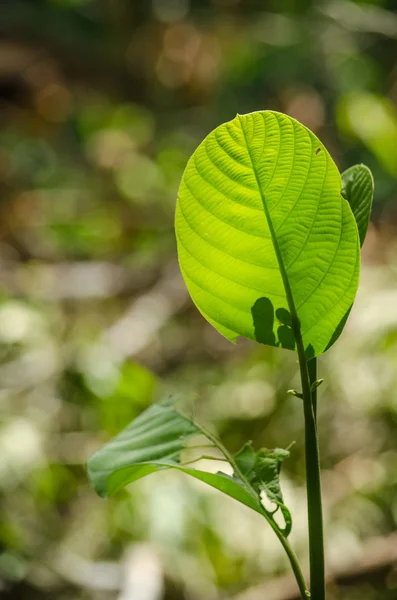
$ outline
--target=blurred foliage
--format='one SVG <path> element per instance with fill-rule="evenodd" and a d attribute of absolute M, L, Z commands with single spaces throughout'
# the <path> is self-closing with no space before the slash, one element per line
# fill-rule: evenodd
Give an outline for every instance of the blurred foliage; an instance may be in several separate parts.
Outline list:
<path fill-rule="evenodd" d="M 194 404 L 199 420 L 216 428 L 231 451 L 250 438 L 257 447 L 285 446 L 297 440 L 283 474 L 286 501 L 295 516 L 292 541 L 303 561 L 307 558 L 302 416 L 299 400 L 286 395 L 286 390 L 297 385 L 294 354 L 243 342 L 234 347 L 209 327 L 189 301 L 176 265 L 173 218 L 178 183 L 190 153 L 211 129 L 239 113 L 268 108 L 287 112 L 311 128 L 327 146 L 341 169 L 362 161 L 372 169 L 376 183 L 374 215 L 364 248 L 362 281 L 357 303 L 341 340 L 321 361 L 320 419 L 328 563 L 338 576 L 330 588 L 330 599 L 392 600 L 397 595 L 396 555 L 397 499 L 397 236 L 397 9 L 394 0 L 265 0 L 3 0 L 0 11 L 0 276 L 0 596 L 17 600 L 55 599 L 132 600 L 243 598 L 242 590 L 274 580 L 288 569 L 275 535 L 261 518 L 222 495 L 176 473 L 162 473 L 138 483 L 106 503 L 89 488 L 84 464 L 90 454 L 165 391 L 200 394 Z M 251 598 L 292 599 L 283 580 L 272 588 L 253 588 Z"/>

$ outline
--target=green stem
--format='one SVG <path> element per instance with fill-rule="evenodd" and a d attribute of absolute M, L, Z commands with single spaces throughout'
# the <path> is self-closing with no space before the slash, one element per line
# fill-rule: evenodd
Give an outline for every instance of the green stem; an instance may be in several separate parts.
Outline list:
<path fill-rule="evenodd" d="M 308 370 L 309 374 L 310 384 L 311 385 L 318 379 L 317 372 L 317 359 L 316 357 L 308 361 Z M 312 396 L 312 401 L 314 417 L 317 422 L 317 387 L 311 392 Z"/>
<path fill-rule="evenodd" d="M 305 579 L 302 572 L 298 559 L 289 542 L 279 530 L 276 524 L 273 526 L 272 522 L 269 521 L 273 529 L 284 548 L 289 560 L 297 582 L 302 599 L 303 600 L 307 600 L 310 596 Z"/>
<path fill-rule="evenodd" d="M 316 420 L 316 405 L 313 406 L 308 362 L 306 358 L 299 322 L 297 320 L 293 325 L 297 347 L 301 377 L 303 396 L 305 427 L 306 475 L 308 510 L 309 540 L 310 572 L 310 588 L 312 600 L 325 600 L 325 573 L 323 527 L 321 489 L 319 454 Z M 316 362 L 309 367 L 313 377 L 316 369 Z"/>

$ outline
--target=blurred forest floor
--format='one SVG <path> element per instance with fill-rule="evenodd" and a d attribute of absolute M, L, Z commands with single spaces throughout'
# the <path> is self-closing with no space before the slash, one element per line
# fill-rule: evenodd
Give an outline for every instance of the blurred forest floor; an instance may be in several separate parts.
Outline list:
<path fill-rule="evenodd" d="M 15 600 L 292 600 L 296 594 L 282 550 L 271 530 L 257 516 L 216 492 L 176 473 L 162 473 L 139 482 L 106 503 L 95 495 L 88 482 L 84 464 L 90 454 L 163 393 L 177 391 L 194 400 L 197 418 L 216 429 L 232 451 L 251 438 L 257 447 L 285 446 L 296 441 L 282 476 L 286 500 L 294 516 L 292 543 L 307 564 L 302 412 L 299 400 L 285 393 L 298 384 L 294 354 L 245 342 L 233 346 L 210 328 L 190 302 L 176 264 L 173 218 L 178 184 L 188 157 L 207 133 L 218 124 L 251 110 L 275 109 L 292 115 L 312 129 L 325 143 L 341 170 L 362 161 L 373 170 L 376 186 L 373 220 L 365 243 L 360 291 L 344 335 L 319 362 L 322 378 L 319 410 L 328 560 L 330 572 L 329 600 L 394 600 L 397 596 L 397 7 L 393 0 L 289 0 L 282 3 L 271 0 L 2 0 L 0 12 L 0 597 Z"/>

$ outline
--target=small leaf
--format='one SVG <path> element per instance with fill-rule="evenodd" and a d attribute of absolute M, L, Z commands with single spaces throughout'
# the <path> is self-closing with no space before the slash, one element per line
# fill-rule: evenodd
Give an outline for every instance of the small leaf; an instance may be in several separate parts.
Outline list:
<path fill-rule="evenodd" d="M 280 463 L 288 452 L 283 450 L 265 451 L 256 454 L 249 442 L 235 457 L 231 457 L 216 438 L 199 425 L 180 413 L 174 406 L 175 400 L 171 398 L 148 408 L 124 430 L 92 456 L 88 462 L 88 473 L 96 491 L 100 496 L 105 497 L 112 495 L 128 484 L 154 472 L 171 468 L 179 470 L 219 490 L 259 513 L 280 530 L 284 535 L 288 535 L 291 525 L 285 517 L 286 527 L 283 531 L 275 522 L 271 513 L 265 509 L 261 502 L 260 493 L 264 489 L 284 511 L 278 477 Z M 181 455 L 188 445 L 189 450 L 194 449 L 194 445 L 190 445 L 191 439 L 199 434 L 206 436 L 213 446 L 221 451 L 234 469 L 233 477 L 221 472 L 210 473 L 181 464 Z M 264 460 L 268 460 L 269 464 L 265 467 Z"/>
<path fill-rule="evenodd" d="M 271 502 L 283 503 L 283 499 L 280 486 L 279 477 L 282 462 L 289 456 L 289 451 L 282 449 L 276 449 L 272 450 L 262 449 L 257 453 L 257 457 L 254 468 L 255 477 L 251 480 L 254 488 L 265 492 Z"/>
<path fill-rule="evenodd" d="M 270 501 L 282 503 L 283 499 L 280 487 L 279 476 L 281 464 L 289 455 L 288 450 L 278 448 L 270 450 L 264 448 L 256 452 L 252 449 L 251 443 L 249 443 L 234 457 L 237 464 L 255 490 L 259 494 L 263 491 L 266 493 Z"/>
<path fill-rule="evenodd" d="M 239 467 L 253 488 L 260 495 L 263 491 L 270 501 L 275 504 L 277 508 L 273 513 L 280 509 L 284 517 L 285 525 L 283 532 L 285 536 L 289 535 L 292 525 L 291 515 L 284 503 L 280 485 L 280 481 L 279 477 L 282 463 L 289 455 L 289 451 L 284 449 L 277 448 L 272 450 L 262 449 L 256 453 L 253 449 L 251 443 L 247 443 L 234 458 Z"/>
<path fill-rule="evenodd" d="M 374 189 L 374 182 L 372 174 L 369 168 L 362 164 L 351 167 L 342 173 L 342 180 L 343 184 L 342 195 L 347 199 L 349 203 L 356 221 L 359 233 L 360 245 L 362 246 L 366 235 L 372 206 Z"/>
<path fill-rule="evenodd" d="M 374 185 L 372 174 L 369 168 L 362 164 L 353 166 L 342 173 L 342 179 L 343 185 L 342 194 L 349 203 L 356 221 L 357 227 L 359 234 L 360 246 L 363 245 L 367 231 L 373 201 Z M 351 305 L 336 328 L 332 337 L 326 349 L 330 348 L 340 336 L 349 316 L 352 306 Z"/>
<path fill-rule="evenodd" d="M 232 341 L 241 336 L 272 346 L 295 350 L 295 338 L 291 324 L 299 322 L 307 357 L 311 358 L 323 352 L 329 345 L 335 330 L 353 303 L 358 284 L 360 259 L 358 233 L 350 206 L 341 195 L 342 182 L 338 169 L 324 146 L 312 132 L 292 118 L 274 111 L 261 111 L 237 117 L 213 130 L 196 150 L 188 162 L 179 190 L 175 223 L 180 267 L 191 296 L 201 313 L 219 332 Z"/>

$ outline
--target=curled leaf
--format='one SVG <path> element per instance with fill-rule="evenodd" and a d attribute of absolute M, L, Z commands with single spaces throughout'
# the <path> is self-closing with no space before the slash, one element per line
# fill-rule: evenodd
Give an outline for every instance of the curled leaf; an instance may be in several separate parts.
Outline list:
<path fill-rule="evenodd" d="M 359 233 L 361 247 L 362 246 L 367 232 L 373 199 L 374 185 L 372 174 L 369 168 L 362 164 L 351 167 L 342 173 L 342 180 L 343 184 L 342 195 L 346 198 L 349 203 L 356 221 Z"/>

